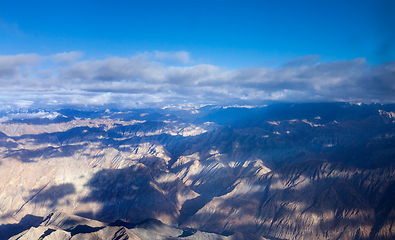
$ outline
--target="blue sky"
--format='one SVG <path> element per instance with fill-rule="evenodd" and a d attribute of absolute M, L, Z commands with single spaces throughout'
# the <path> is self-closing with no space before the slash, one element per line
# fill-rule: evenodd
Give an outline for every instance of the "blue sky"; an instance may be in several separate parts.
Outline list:
<path fill-rule="evenodd" d="M 186 104 L 256 102 L 267 100 L 292 101 L 343 101 L 392 102 L 391 94 L 395 91 L 393 76 L 393 62 L 395 58 L 395 1 L 389 1 L 233 1 L 36 1 L 0 0 L 0 55 L 4 64 L 0 69 L 0 77 L 3 81 L 3 95 L 0 99 L 6 105 L 17 100 L 28 106 L 48 105 L 48 101 L 71 104 L 79 104 L 78 95 L 81 99 L 98 97 L 97 104 L 108 104 L 129 97 L 141 106 L 157 106 L 182 102 Z M 138 67 L 155 74 L 150 76 L 130 71 L 126 69 Z M 185 97 L 182 92 L 193 94 L 201 93 L 197 102 Z M 123 92 L 117 87 L 123 84 L 130 87 Z M 336 88 L 346 88 L 342 96 Z M 111 69 L 103 76 L 98 73 Z M 144 89 L 131 86 L 137 83 Z M 52 97 L 42 98 L 43 93 Z M 24 97 L 17 97 L 22 91 Z M 92 86 L 102 86 L 98 90 Z M 51 84 L 51 88 L 42 83 Z M 371 80 L 365 78 L 372 75 Z"/>

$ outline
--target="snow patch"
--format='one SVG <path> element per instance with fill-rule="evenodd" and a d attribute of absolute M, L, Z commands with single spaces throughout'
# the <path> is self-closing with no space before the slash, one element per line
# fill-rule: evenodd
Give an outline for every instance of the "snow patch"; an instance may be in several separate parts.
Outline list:
<path fill-rule="evenodd" d="M 280 124 L 280 121 L 267 121 L 268 123 L 272 125 L 276 125 L 276 126 Z"/>
<path fill-rule="evenodd" d="M 312 127 L 318 127 L 323 125 L 320 124 L 315 124 L 310 122 L 306 119 L 303 119 L 302 122 L 303 122 L 310 125 Z"/>

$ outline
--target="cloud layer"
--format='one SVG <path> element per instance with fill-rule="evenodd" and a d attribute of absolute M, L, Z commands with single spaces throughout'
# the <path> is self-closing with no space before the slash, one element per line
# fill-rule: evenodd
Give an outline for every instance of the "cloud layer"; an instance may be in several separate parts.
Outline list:
<path fill-rule="evenodd" d="M 49 56 L 43 56 L 36 54 L 27 54 L 0 56 L 0 81 L 1 87 L 0 103 L 3 108 L 26 107 L 60 107 L 73 105 L 90 106 L 111 106 L 131 108 L 136 107 L 162 107 L 168 105 L 186 106 L 205 104 L 261 104 L 267 101 L 280 101 L 303 102 L 326 101 L 381 102 L 395 102 L 395 61 L 376 66 L 369 66 L 364 59 L 330 62 L 319 62 L 319 56 L 308 56 L 292 60 L 280 67 L 272 69 L 264 68 L 249 68 L 232 70 L 208 64 L 186 65 L 190 62 L 190 54 L 184 51 L 178 52 L 156 52 L 140 54 L 129 58 L 112 57 L 96 60 L 81 60 L 83 53 L 77 52 L 61 53 Z"/>

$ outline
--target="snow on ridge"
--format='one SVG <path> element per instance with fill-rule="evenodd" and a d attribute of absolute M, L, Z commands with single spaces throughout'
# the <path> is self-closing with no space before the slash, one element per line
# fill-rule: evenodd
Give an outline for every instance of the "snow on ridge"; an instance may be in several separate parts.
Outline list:
<path fill-rule="evenodd" d="M 318 127 L 323 125 L 320 124 L 315 124 L 311 122 L 310 123 L 307 119 L 303 119 L 302 122 L 303 122 L 310 125 L 312 127 Z"/>
<path fill-rule="evenodd" d="M 389 112 L 381 110 L 379 110 L 380 115 L 383 115 L 390 118 L 395 118 L 395 112 Z"/>

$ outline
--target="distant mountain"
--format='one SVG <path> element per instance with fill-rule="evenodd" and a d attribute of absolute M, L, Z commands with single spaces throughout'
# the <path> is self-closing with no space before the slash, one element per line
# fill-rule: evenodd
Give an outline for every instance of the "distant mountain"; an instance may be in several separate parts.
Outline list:
<path fill-rule="evenodd" d="M 177 109 L 113 110 L 86 112 L 79 110 L 57 110 L 57 114 L 68 121 L 57 121 L 54 114 L 41 110 L 33 116 L 52 116 L 43 122 L 32 118 L 13 120 L 11 115 L 6 115 L 8 120 L 0 123 L 0 225 L 0 231 L 4 239 L 222 239 L 395 239 L 395 105 L 334 103 L 310 103 L 306 104 L 276 104 L 263 107 L 226 107 L 210 106 L 181 110 Z"/>

